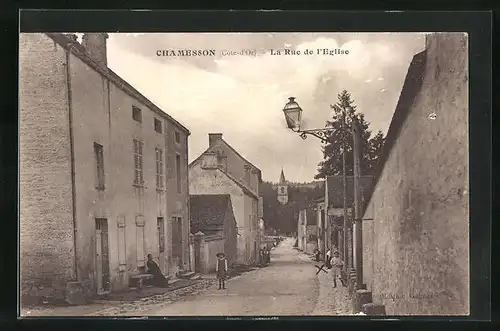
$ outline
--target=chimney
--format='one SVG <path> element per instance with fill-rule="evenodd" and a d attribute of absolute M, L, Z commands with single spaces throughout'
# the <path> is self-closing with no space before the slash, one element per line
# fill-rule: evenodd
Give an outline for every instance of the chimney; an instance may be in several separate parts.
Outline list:
<path fill-rule="evenodd" d="M 106 33 L 85 33 L 82 38 L 82 44 L 92 60 L 101 66 L 103 69 L 107 69 L 107 48 L 106 46 L 109 35 Z"/>
<path fill-rule="evenodd" d="M 209 133 L 209 147 L 213 146 L 215 144 L 217 140 L 222 139 L 222 133 Z"/>
<path fill-rule="evenodd" d="M 78 38 L 76 34 L 65 34 L 65 36 L 69 39 L 68 46 L 70 47 L 74 47 L 80 51 L 81 52 L 85 52 L 84 47 L 78 42 Z"/>

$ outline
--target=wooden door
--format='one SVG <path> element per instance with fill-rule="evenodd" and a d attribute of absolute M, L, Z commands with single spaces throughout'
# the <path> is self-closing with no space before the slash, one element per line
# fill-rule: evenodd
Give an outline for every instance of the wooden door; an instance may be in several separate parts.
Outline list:
<path fill-rule="evenodd" d="M 164 219 L 163 217 L 159 217 L 158 219 L 157 217 L 157 225 L 158 247 L 158 255 L 159 267 L 162 272 L 162 273 L 166 274 L 166 266 L 165 259 L 166 259 L 165 252 L 165 230 Z"/>
<path fill-rule="evenodd" d="M 172 251 L 172 255 L 173 259 L 177 259 L 179 268 L 182 268 L 182 219 L 179 217 L 172 217 L 172 229 L 171 233 Z"/>
<path fill-rule="evenodd" d="M 257 249 L 257 243 L 258 242 L 254 241 L 254 255 L 253 253 L 254 258 L 254 262 L 257 263 L 258 263 L 259 259 L 258 260 L 259 252 Z"/>
<path fill-rule="evenodd" d="M 109 255 L 108 226 L 107 219 L 100 218 L 96 220 L 96 242 L 95 240 L 96 245 L 95 249 L 96 253 L 96 267 L 95 274 L 96 288 L 98 293 L 106 292 L 110 290 L 110 278 Z"/>

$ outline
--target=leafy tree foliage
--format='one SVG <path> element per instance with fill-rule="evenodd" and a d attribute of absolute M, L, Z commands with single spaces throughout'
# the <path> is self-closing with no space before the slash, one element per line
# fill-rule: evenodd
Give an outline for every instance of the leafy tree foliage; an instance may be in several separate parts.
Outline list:
<path fill-rule="evenodd" d="M 342 154 L 345 146 L 346 158 L 346 175 L 353 175 L 353 140 L 350 128 L 351 118 L 356 118 L 361 131 L 360 135 L 361 139 L 361 164 L 360 162 L 361 175 L 368 175 L 372 174 L 381 154 L 382 148 L 385 138 L 382 132 L 378 131 L 375 136 L 371 137 L 372 132 L 369 129 L 369 122 L 365 121 L 363 113 L 359 112 L 349 92 L 345 90 L 338 95 L 338 100 L 336 104 L 331 106 L 333 112 L 332 119 L 326 122 L 325 127 L 335 129 L 326 135 L 328 142 L 321 148 L 323 149 L 324 161 L 320 162 L 318 166 L 318 172 L 314 179 L 323 179 L 327 176 L 342 174 L 343 166 Z M 343 114 L 345 113 L 346 126 L 343 125 Z"/>

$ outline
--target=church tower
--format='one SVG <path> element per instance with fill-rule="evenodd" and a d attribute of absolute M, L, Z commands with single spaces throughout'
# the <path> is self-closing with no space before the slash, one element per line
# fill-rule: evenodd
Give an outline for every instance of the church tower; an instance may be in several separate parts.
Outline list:
<path fill-rule="evenodd" d="M 283 205 L 287 204 L 288 202 L 288 189 L 283 170 L 282 168 L 278 185 L 277 200 Z"/>

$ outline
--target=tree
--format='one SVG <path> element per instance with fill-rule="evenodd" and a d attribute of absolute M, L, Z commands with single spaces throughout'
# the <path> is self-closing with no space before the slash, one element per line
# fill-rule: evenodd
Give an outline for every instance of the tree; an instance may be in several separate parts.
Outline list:
<path fill-rule="evenodd" d="M 361 131 L 361 161 L 360 165 L 361 175 L 368 175 L 373 174 L 374 168 L 377 165 L 385 139 L 383 134 L 380 130 L 372 139 L 369 127 L 370 122 L 365 121 L 364 114 L 358 111 L 348 91 L 344 90 L 338 95 L 338 102 L 330 107 L 333 111 L 332 120 L 326 122 L 325 127 L 334 129 L 327 134 L 327 143 L 322 147 L 324 158 L 318 165 L 318 172 L 314 179 L 323 179 L 327 176 L 337 175 L 341 175 L 343 170 L 343 163 L 342 156 L 344 145 L 346 153 L 346 173 L 348 176 L 353 175 L 353 139 L 350 127 L 351 118 L 356 118 Z M 345 111 L 347 127 L 343 128 L 342 121 L 342 115 Z"/>

